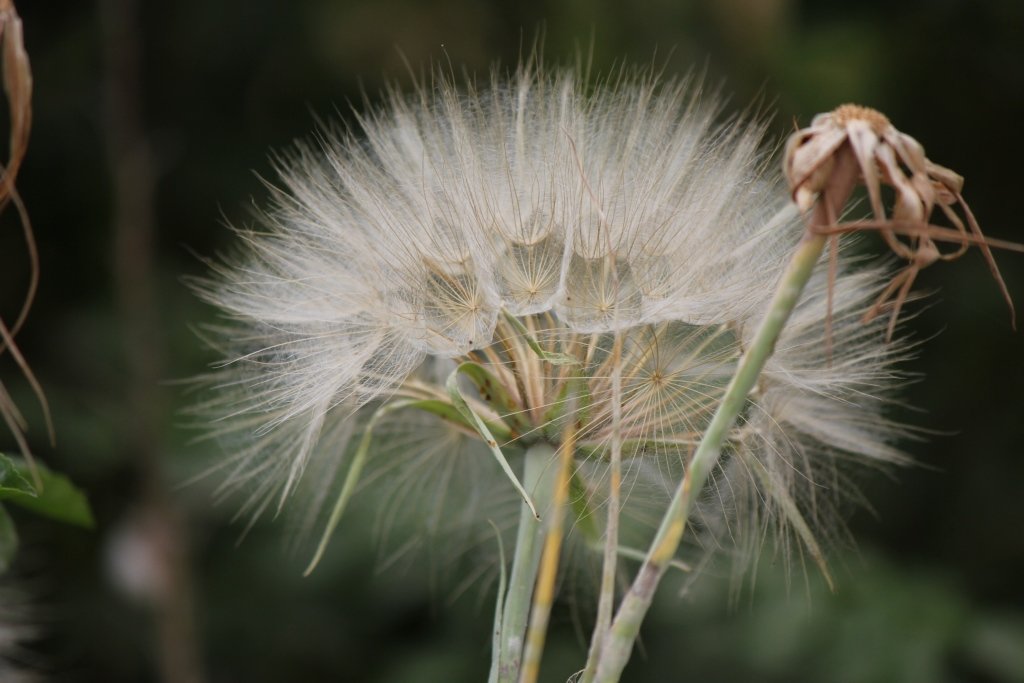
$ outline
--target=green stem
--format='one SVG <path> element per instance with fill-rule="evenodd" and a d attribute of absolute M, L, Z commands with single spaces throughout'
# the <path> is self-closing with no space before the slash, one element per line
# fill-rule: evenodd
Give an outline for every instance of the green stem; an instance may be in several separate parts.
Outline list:
<path fill-rule="evenodd" d="M 774 351 L 775 345 L 822 253 L 826 240 L 824 236 L 807 233 L 787 267 L 765 317 L 750 346 L 745 352 L 718 408 L 668 508 L 645 560 L 628 592 L 624 597 L 604 643 L 594 679 L 598 683 L 617 683 L 629 658 L 642 621 L 650 605 L 659 582 L 671 563 L 677 550 L 693 504 L 718 460 L 729 431 L 745 405 L 750 392 L 755 386 L 768 359 Z"/>
<path fill-rule="evenodd" d="M 618 530 L 621 504 L 620 494 L 622 473 L 621 459 L 622 451 L 621 425 L 622 417 L 622 376 L 621 359 L 623 339 L 621 334 L 617 332 L 614 339 L 612 355 L 611 392 L 611 413 L 612 423 L 606 527 L 603 554 L 602 574 L 597 616 L 592 636 L 586 665 L 579 683 L 592 683 L 595 673 L 595 666 L 600 657 L 604 641 L 611 626 L 615 596 L 615 582 L 620 551 Z"/>
<path fill-rule="evenodd" d="M 544 523 L 536 518 L 530 507 L 524 502 L 521 506 L 521 510 L 512 567 L 505 599 L 500 634 L 500 650 L 494 654 L 498 659 L 498 683 L 514 683 L 518 680 L 522 658 L 527 623 L 543 545 Z M 531 495 L 539 511 L 547 513 L 558 471 L 555 459 L 555 449 L 544 441 L 530 447 L 526 453 L 523 477 L 523 486 Z"/>
<path fill-rule="evenodd" d="M 554 599 L 557 574 L 561 556 L 562 543 L 564 539 L 564 521 L 575 451 L 574 442 L 579 423 L 574 418 L 565 426 L 564 437 L 558 447 L 557 467 L 553 468 L 555 472 L 549 508 L 545 517 L 543 549 L 531 606 L 530 619 L 518 683 L 537 683 L 550 615 Z M 575 392 L 571 392 L 567 413 L 576 416 L 576 401 Z"/>

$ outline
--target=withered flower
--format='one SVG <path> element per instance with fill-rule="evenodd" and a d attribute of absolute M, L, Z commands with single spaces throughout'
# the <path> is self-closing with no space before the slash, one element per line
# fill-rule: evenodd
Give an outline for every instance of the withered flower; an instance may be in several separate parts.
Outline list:
<path fill-rule="evenodd" d="M 919 142 L 895 128 L 884 114 L 861 105 L 843 104 L 831 112 L 815 116 L 810 126 L 793 134 L 786 144 L 784 168 L 796 204 L 806 213 L 819 204 L 809 220 L 810 231 L 832 235 L 830 242 L 831 264 L 835 264 L 838 234 L 863 230 L 878 230 L 892 251 L 910 263 L 891 281 L 862 319 L 867 323 L 888 308 L 891 312 L 886 339 L 892 338 L 898 314 L 919 271 L 939 260 L 950 261 L 960 257 L 973 245 L 979 247 L 1011 311 L 1011 323 L 1015 328 L 1015 314 L 1012 300 L 990 250 L 991 245 L 1020 250 L 1020 246 L 986 239 L 962 195 L 963 177 L 929 160 Z M 840 223 L 837 214 L 857 182 L 865 185 L 875 219 Z M 882 202 L 882 185 L 891 187 L 896 193 L 890 215 Z M 931 216 L 937 206 L 954 228 L 932 225 Z M 957 244 L 956 250 L 942 254 L 936 241 Z M 856 176 L 850 176 L 850 168 L 856 169 Z M 833 194 L 831 200 L 818 201 Z"/>

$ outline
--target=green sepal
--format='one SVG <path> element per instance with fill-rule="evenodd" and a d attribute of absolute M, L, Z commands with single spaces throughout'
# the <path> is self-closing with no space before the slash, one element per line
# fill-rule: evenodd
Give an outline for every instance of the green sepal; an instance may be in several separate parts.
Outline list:
<path fill-rule="evenodd" d="M 0 455 L 0 470 L 6 471 L 0 492 L 0 500 L 4 500 L 40 515 L 59 521 L 89 529 L 94 528 L 94 520 L 86 496 L 66 476 L 52 471 L 40 463 L 36 463 L 31 467 L 22 459 Z M 29 485 L 29 490 L 23 490 L 29 479 L 39 482 L 39 488 Z M 6 467 L 13 467 L 13 472 Z"/>
<path fill-rule="evenodd" d="M 446 417 L 445 403 L 437 400 L 399 400 L 380 406 L 370 418 L 365 427 L 359 444 L 354 454 L 340 492 L 331 513 L 314 555 L 302 576 L 309 576 L 320 562 L 328 544 L 357 485 L 366 461 L 372 440 L 373 430 L 381 419 L 390 413 L 405 408 L 420 408 L 430 413 Z"/>
<path fill-rule="evenodd" d="M 382 418 L 394 411 L 410 408 L 418 409 L 442 418 L 474 433 L 479 433 L 478 426 L 453 404 L 437 399 L 400 399 L 381 406 L 374 412 L 363 431 L 362 437 L 353 457 L 344 481 L 314 555 L 302 574 L 309 577 L 321 560 L 331 537 L 336 529 L 360 479 L 372 442 L 373 431 Z M 508 439 L 511 433 L 506 426 L 488 421 L 484 428 L 490 428 L 492 434 L 496 432 L 501 439 Z"/>
<path fill-rule="evenodd" d="M 513 486 L 531 510 L 536 519 L 540 519 L 535 504 L 511 468 L 488 425 L 471 407 L 463 396 L 458 384 L 459 376 L 478 364 L 467 362 L 459 365 L 452 372 L 447 379 L 446 386 L 450 399 L 457 409 L 473 426 L 490 450 Z"/>
<path fill-rule="evenodd" d="M 442 418 L 471 432 L 476 433 L 476 428 L 453 404 L 437 399 L 419 399 L 408 401 L 401 401 L 401 407 L 418 409 Z M 497 439 L 508 441 L 512 436 L 511 432 L 506 425 L 489 420 L 485 420 L 488 427 Z"/>
<path fill-rule="evenodd" d="M 503 310 L 504 317 L 512 326 L 524 339 L 529 347 L 538 357 L 552 365 L 580 365 L 581 361 L 577 358 L 569 354 L 545 351 L 529 330 L 518 318 L 507 311 Z"/>
<path fill-rule="evenodd" d="M 494 408 L 504 421 L 518 436 L 531 431 L 531 426 L 522 408 L 508 392 L 503 384 L 488 370 L 480 364 L 471 362 L 464 362 L 459 367 L 459 372 L 472 381 L 482 399 Z M 495 435 L 502 440 L 512 438 L 510 433 L 506 438 L 495 432 L 496 427 L 500 430 L 506 430 L 504 426 L 496 425 L 492 422 L 488 422 L 488 426 Z"/>

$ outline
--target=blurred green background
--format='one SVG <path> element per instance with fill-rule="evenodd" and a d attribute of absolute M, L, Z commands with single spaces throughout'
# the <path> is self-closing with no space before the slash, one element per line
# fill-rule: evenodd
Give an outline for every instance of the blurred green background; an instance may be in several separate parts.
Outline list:
<path fill-rule="evenodd" d="M 988 235 L 1024 243 L 1019 206 L 1024 178 L 1024 2 L 1017 0 L 824 1 L 736 0 L 485 2 L 481 0 L 176 0 L 22 0 L 19 5 L 35 79 L 34 128 L 19 186 L 34 222 L 42 266 L 42 288 L 19 343 L 45 389 L 57 429 L 57 445 L 49 446 L 37 406 L 7 356 L 0 369 L 29 419 L 35 453 L 87 489 L 99 524 L 93 534 L 18 514 L 23 547 L 10 579 L 31 595 L 40 636 L 22 656 L 43 680 L 84 682 L 481 681 L 486 677 L 493 586 L 482 582 L 454 599 L 459 577 L 429 570 L 429 560 L 381 569 L 370 510 L 357 507 L 318 573 L 302 580 L 303 558 L 287 554 L 288 524 L 264 519 L 238 544 L 245 523 L 231 520 L 239 501 L 213 502 L 213 482 L 179 486 L 218 457 L 214 445 L 196 441 L 181 410 L 196 399 L 179 381 L 200 374 L 212 359 L 192 329 L 213 317 L 181 281 L 233 240 L 225 223 L 243 223 L 268 194 L 257 176 L 272 177 L 268 154 L 310 134 L 317 115 L 348 117 L 389 82 L 410 85 L 407 67 L 442 61 L 481 75 L 496 61 L 509 66 L 542 26 L 547 60 L 564 61 L 591 43 L 598 71 L 625 61 L 663 64 L 668 75 L 705 67 L 737 110 L 758 99 L 771 105 L 774 138 L 847 100 L 875 106 L 924 144 L 931 158 L 967 176 L 965 194 Z M 921 375 L 899 416 L 935 433 L 907 446 L 921 467 L 864 479 L 864 494 L 874 507 L 851 516 L 852 545 L 833 548 L 840 589 L 830 596 L 815 577 L 786 579 L 777 563 L 766 562 L 757 586 L 730 607 L 727 580 L 711 573 L 683 600 L 666 585 L 624 681 L 836 681 L 867 682 L 1024 681 L 1024 335 L 1012 332 L 1004 302 L 978 253 L 924 272 L 919 288 L 938 290 L 910 325 L 925 345 L 908 369 Z M 563 681 L 583 661 L 588 607 L 568 602 L 557 607 L 542 680 Z M 28 269 L 17 225 L 10 211 L 0 219 L 0 312 L 10 320 L 24 292 Z M 1024 307 L 1024 254 L 996 254 L 1010 290 Z M 170 559 L 145 571 L 153 547 Z"/>

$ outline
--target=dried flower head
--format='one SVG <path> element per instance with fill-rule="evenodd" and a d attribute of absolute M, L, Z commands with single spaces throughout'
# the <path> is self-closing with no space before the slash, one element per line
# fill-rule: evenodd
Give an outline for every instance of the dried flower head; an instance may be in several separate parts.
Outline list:
<path fill-rule="evenodd" d="M 230 321 L 214 335 L 227 360 L 214 376 L 218 394 L 205 407 L 221 417 L 217 432 L 231 444 L 228 485 L 249 488 L 251 511 L 282 502 L 305 481 L 313 504 L 341 488 L 339 514 L 366 465 L 380 465 L 401 489 L 426 491 L 440 512 L 445 493 L 472 472 L 476 477 L 455 506 L 461 516 L 489 503 L 490 480 L 530 498 L 514 472 L 523 451 L 536 443 L 572 444 L 575 532 L 601 534 L 595 511 L 609 495 L 608 464 L 613 452 L 621 455 L 625 512 L 665 498 L 695 446 L 803 228 L 770 161 L 759 150 L 761 127 L 749 121 L 717 122 L 718 106 L 691 81 L 659 83 L 644 74 L 624 73 L 586 92 L 577 74 L 522 68 L 508 81 L 496 75 L 488 90 L 459 92 L 444 77 L 407 97 L 392 93 L 385 108 L 361 118 L 361 132 L 329 131 L 279 163 L 282 183 L 256 230 L 239 230 L 245 248 L 200 286 L 203 296 L 226 313 Z M 877 415 L 897 377 L 891 366 L 902 351 L 882 345 L 876 328 L 850 324 L 883 286 L 879 271 L 842 275 L 833 363 L 821 352 L 826 280 L 821 277 L 799 309 L 799 323 L 786 336 L 715 476 L 716 492 L 703 505 L 706 532 L 734 533 L 740 515 L 758 538 L 765 520 L 784 518 L 816 555 L 810 528 L 828 514 L 827 498 L 845 493 L 835 473 L 838 462 L 861 457 L 877 463 L 901 459 L 889 443 L 899 431 Z M 448 429 L 443 440 L 411 424 L 409 410 Z M 438 475 L 434 490 L 414 463 L 423 463 Z"/>
<path fill-rule="evenodd" d="M 817 115 L 808 128 L 797 131 L 787 141 L 784 168 L 795 201 L 802 211 L 810 210 L 820 196 L 830 191 L 837 195 L 836 200 L 818 205 L 822 214 L 811 220 L 813 230 L 828 231 L 879 230 L 893 253 L 909 262 L 906 268 L 894 277 L 863 317 L 868 322 L 888 307 L 892 310 L 886 338 L 891 340 L 900 310 L 919 271 L 935 262 L 958 259 L 973 244 L 980 248 L 1011 312 L 1011 324 L 1015 326 L 1015 314 L 1012 300 L 990 250 L 990 245 L 1013 246 L 987 240 L 961 193 L 964 178 L 926 158 L 923 147 L 913 138 L 897 130 L 885 115 L 871 108 L 845 103 L 831 112 Z M 853 187 L 853 181 L 860 181 L 867 190 L 875 220 L 857 222 L 840 226 L 837 208 L 842 206 Z M 882 186 L 888 186 L 896 192 L 891 215 L 887 214 L 882 199 Z M 932 225 L 932 213 L 937 206 L 955 230 Z M 935 241 L 951 242 L 959 245 L 954 251 L 942 254 Z M 851 169 L 852 173 L 835 173 L 840 166 Z M 900 241 L 896 234 L 906 236 L 907 242 Z"/>

